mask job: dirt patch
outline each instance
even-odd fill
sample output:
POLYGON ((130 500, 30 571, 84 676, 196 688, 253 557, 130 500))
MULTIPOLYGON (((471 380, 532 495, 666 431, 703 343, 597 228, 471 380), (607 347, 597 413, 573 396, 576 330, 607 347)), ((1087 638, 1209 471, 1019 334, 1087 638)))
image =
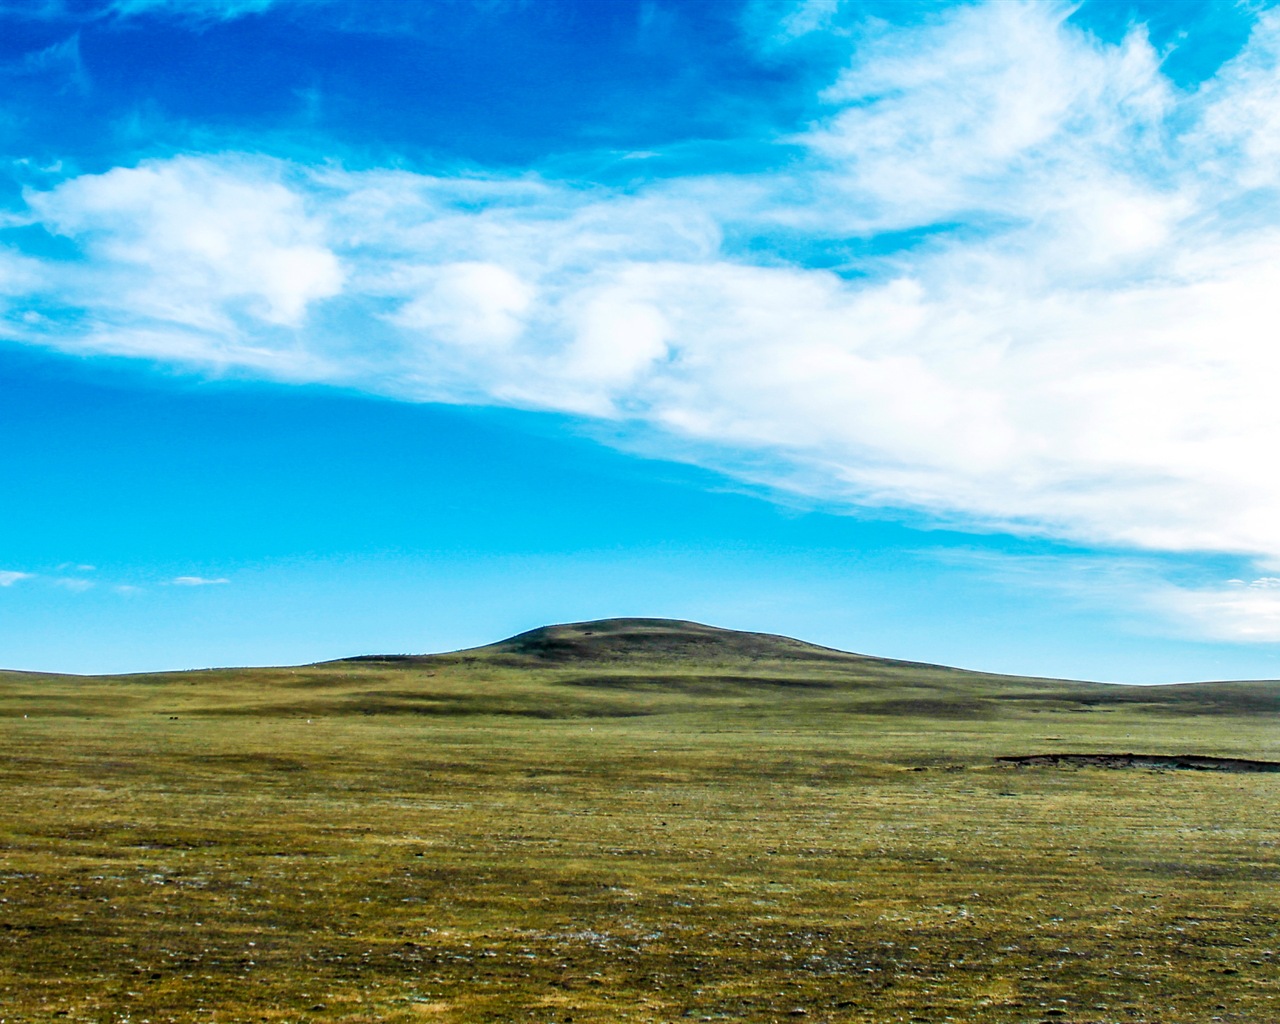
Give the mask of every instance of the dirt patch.
POLYGON ((996 757, 997 761, 1023 766, 1048 766, 1097 767, 1111 769, 1133 769, 1220 771, 1227 772, 1280 772, 1280 762, 1215 756, 1118 753, 1084 754, 1068 753, 1050 753, 996 757))

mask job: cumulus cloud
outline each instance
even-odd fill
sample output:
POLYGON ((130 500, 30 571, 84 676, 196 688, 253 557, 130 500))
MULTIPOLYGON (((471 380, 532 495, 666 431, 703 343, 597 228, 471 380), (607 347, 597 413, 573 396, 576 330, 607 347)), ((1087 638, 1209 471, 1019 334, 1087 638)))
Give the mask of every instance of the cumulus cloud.
POLYGON ((273 179, 269 167, 179 158, 70 179, 50 191, 27 193, 33 217, 49 231, 78 241, 89 261, 60 283, 67 299, 88 298, 97 313, 136 322, 155 322, 227 333, 238 317, 267 326, 298 326, 310 303, 338 293, 343 275, 338 259, 320 241, 320 232, 298 192, 273 179))
POLYGON ((506 347, 520 337, 526 327, 523 317, 533 304, 534 291, 526 282, 506 268, 493 263, 477 262, 457 262, 411 269, 405 276, 421 279, 420 290, 392 315, 392 320, 411 332, 429 334, 447 343, 465 346, 506 347))
MULTIPOLYGON (((412 400, 505 404, 609 419, 663 447, 760 481, 855 505, 914 510, 941 521, 1162 550, 1239 552, 1280 567, 1280 477, 1267 471, 1280 435, 1277 269, 1280 265, 1280 11, 1260 14, 1245 50, 1193 92, 1172 85, 1141 27, 1108 44, 1075 27, 1061 4, 999 3, 952 7, 911 28, 870 25, 848 35, 849 63, 822 93, 826 114, 784 145, 783 169, 749 176, 691 175, 619 191, 522 175, 431 176, 396 170, 303 167, 259 156, 187 156, 82 176, 26 196, 28 220, 79 244, 84 259, 55 265, 3 252, 16 277, 0 294, 11 310, 8 334, 34 343, 195 363, 294 380, 334 381, 412 400), (796 251, 847 255, 819 261, 787 256, 796 251), (45 321, 21 320, 23 301, 45 321)), ((782 33, 824 32, 829 4, 794 6, 782 33)))
POLYGON ((231 582, 226 578, 206 578, 198 576, 179 576, 170 581, 172 585, 188 587, 197 587, 215 585, 223 585, 231 582))

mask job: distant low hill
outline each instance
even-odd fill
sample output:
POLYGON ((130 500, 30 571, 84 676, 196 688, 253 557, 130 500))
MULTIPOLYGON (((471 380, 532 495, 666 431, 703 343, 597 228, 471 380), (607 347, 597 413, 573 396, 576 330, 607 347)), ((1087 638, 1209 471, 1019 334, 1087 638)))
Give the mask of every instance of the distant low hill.
POLYGON ((734 660, 780 660, 858 663, 883 660, 828 648, 780 635, 733 630, 684 620, 632 617, 550 625, 533 629, 482 647, 438 655, 363 655, 339 660, 353 662, 421 662, 448 657, 509 656, 543 664, 600 661, 673 659, 696 662, 734 660))
POLYGON ((362 655, 333 662, 431 663, 446 659, 491 659, 534 667, 571 667, 576 664, 629 662, 673 662, 688 666, 707 665, 753 664, 762 669, 769 663, 824 669, 841 668, 862 673, 880 669, 952 673, 959 677, 1017 680, 1037 677, 1003 676, 921 662, 883 658, 839 650, 776 634, 742 631, 676 619, 629 617, 550 625, 533 629, 488 645, 445 654, 423 655, 362 655))
POLYGON ((1127 710, 1192 716, 1280 713, 1280 681, 1219 682, 1157 686, 1131 686, 991 674, 844 652, 777 635, 729 630, 687 621, 651 618, 620 618, 541 627, 480 648, 435 655, 370 655, 295 667, 230 669, 93 677, 0 671, 0 715, 117 716, 133 714, 178 715, 283 715, 384 714, 525 716, 554 719, 694 713, 768 715, 922 717, 937 720, 1020 718, 1047 713, 1081 715, 1127 710))
POLYGON ((732 630, 687 621, 656 618, 615 618, 595 621, 546 626, 525 632, 484 648, 493 652, 531 656, 539 659, 565 662, 586 660, 646 658, 705 660, 724 659, 780 659, 834 663, 865 662, 863 656, 820 646, 780 635, 732 630))

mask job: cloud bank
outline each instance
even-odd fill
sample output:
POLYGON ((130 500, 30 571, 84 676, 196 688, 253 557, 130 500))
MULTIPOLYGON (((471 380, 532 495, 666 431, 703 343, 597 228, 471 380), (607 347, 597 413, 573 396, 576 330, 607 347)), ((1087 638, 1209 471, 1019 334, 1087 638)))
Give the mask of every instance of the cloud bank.
MULTIPOLYGON (((1280 570, 1280 476, 1270 471, 1280 434, 1280 345, 1280 13, 1262 13, 1244 50, 1194 91, 1174 87, 1140 26, 1115 45, 1070 24, 1068 7, 1002 3, 952 8, 915 27, 865 26, 848 36, 849 63, 822 93, 825 115, 790 138, 757 141, 778 151, 771 171, 651 177, 625 189, 525 175, 441 174, 306 165, 255 154, 189 154, 77 177, 28 193, 7 220, 73 245, 74 254, 55 259, 16 246, 0 251, 0 302, 6 338, 76 352, 136 356, 288 381, 332 382, 411 400, 508 405, 595 418, 756 481, 855 506, 912 511, 945 523, 1154 550, 1238 552, 1280 570)), ((780 33, 827 31, 826 5, 814 5, 780 33)), ((1258 600, 1231 589, 1210 604, 1258 600)))

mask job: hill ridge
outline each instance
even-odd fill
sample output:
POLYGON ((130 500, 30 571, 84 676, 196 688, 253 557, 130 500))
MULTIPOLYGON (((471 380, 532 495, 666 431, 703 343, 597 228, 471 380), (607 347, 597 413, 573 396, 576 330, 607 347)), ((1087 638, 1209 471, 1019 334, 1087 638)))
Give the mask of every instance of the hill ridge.
POLYGON ((501 655, 553 666, 582 661, 670 658, 704 658, 718 653, 727 660, 794 661, 864 668, 911 669, 948 673, 970 678, 1098 685, 1095 681, 1046 676, 1027 676, 952 666, 939 663, 866 654, 834 648, 782 634, 735 629, 680 619, 630 616, 542 625, 485 645, 432 654, 359 655, 324 663, 363 662, 409 663, 481 655, 501 655))
POLYGON ((539 626, 488 645, 482 649, 557 658, 592 658, 614 656, 669 656, 684 654, 730 654, 741 657, 785 656, 805 658, 866 660, 867 656, 823 646, 780 634, 732 629, 688 620, 653 617, 615 617, 539 626))

